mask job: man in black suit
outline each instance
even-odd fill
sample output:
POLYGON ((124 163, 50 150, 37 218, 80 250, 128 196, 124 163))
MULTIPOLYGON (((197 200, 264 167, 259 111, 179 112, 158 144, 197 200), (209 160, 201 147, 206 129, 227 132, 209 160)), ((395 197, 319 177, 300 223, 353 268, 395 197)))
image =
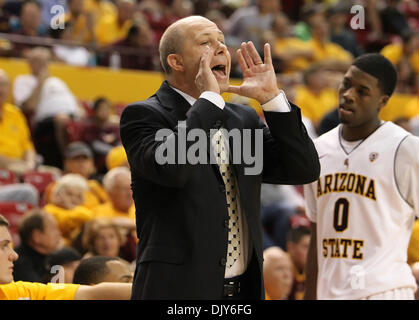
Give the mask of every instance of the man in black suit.
POLYGON ((177 21, 166 30, 160 42, 160 56, 166 79, 156 94, 146 100, 127 106, 121 117, 121 136, 131 168, 133 196, 136 208, 136 221, 139 238, 136 271, 134 277, 132 299, 263 299, 264 293, 262 274, 262 241, 260 216, 260 194, 261 182, 289 184, 304 184, 317 180, 320 170, 317 153, 301 121, 300 110, 286 100, 285 94, 278 89, 269 44, 265 45, 263 62, 252 43, 243 43, 236 53, 245 78, 242 85, 237 87, 228 85, 231 59, 224 42, 224 36, 214 23, 202 17, 192 16, 177 21), (253 155, 259 144, 263 144, 263 153, 254 155, 256 160, 263 158, 263 172, 249 172, 250 166, 244 155, 241 161, 225 165, 220 158, 224 151, 220 146, 233 150, 232 155, 237 150, 217 129, 243 133, 246 129, 252 133, 250 138, 244 134, 240 144, 243 150, 250 144, 253 155), (193 164, 188 160, 180 161, 182 155, 174 151, 183 142, 188 150, 194 141, 181 141, 181 130, 189 133, 193 130, 203 132, 209 147, 204 155, 208 162, 193 164), (227 91, 256 99, 262 106, 268 126, 264 125, 253 108, 224 102, 220 94, 227 91), (156 155, 163 145, 169 159, 173 152, 177 162, 161 163, 156 155), (161 129, 171 129, 165 139, 156 139, 156 133, 161 129), (208 161, 216 148, 216 165, 208 161), (261 139, 257 139, 257 130, 262 133, 261 139))

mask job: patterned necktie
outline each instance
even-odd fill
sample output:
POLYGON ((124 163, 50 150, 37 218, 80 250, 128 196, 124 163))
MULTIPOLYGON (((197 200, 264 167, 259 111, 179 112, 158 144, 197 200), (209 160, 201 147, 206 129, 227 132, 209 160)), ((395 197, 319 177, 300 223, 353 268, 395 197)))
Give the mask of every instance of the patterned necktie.
POLYGON ((219 167, 219 170, 225 185, 227 206, 228 206, 229 222, 228 244, 227 257, 227 266, 229 269, 240 256, 240 238, 239 219, 237 201, 237 189, 234 174, 232 170, 232 166, 229 165, 228 149, 223 135, 220 129, 214 135, 211 141, 215 154, 215 158, 219 167))

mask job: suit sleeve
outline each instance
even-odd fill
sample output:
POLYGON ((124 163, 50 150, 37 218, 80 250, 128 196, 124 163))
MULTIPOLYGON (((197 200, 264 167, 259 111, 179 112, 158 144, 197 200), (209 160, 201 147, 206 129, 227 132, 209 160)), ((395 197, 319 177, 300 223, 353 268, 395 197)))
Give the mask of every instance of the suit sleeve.
MULTIPOLYGON (((174 130, 169 130, 167 121, 153 105, 145 102, 128 106, 121 115, 120 128, 122 142, 126 151, 131 168, 145 178, 155 183, 169 187, 181 187, 188 181, 193 165, 178 160, 178 146, 179 140, 185 140, 181 135, 186 134, 193 129, 201 129, 208 134, 217 121, 225 121, 225 115, 221 109, 207 100, 200 97, 193 105, 188 117, 182 125, 178 125, 174 130), (162 149, 166 149, 166 159, 174 160, 173 162, 159 163, 156 159, 156 152, 159 154, 162 149), (156 139, 156 135, 161 135, 158 133, 166 133, 165 137, 161 140, 156 139)), ((186 150, 191 144, 195 143, 195 141, 186 141, 186 150)))
POLYGON ((263 181, 267 183, 285 184, 294 185, 311 183, 319 177, 320 171, 320 165, 317 152, 313 142, 308 135, 307 131, 302 122, 300 109, 296 106, 290 103, 291 107, 291 112, 264 112, 267 126, 261 122, 260 125, 264 131, 264 160, 263 181))

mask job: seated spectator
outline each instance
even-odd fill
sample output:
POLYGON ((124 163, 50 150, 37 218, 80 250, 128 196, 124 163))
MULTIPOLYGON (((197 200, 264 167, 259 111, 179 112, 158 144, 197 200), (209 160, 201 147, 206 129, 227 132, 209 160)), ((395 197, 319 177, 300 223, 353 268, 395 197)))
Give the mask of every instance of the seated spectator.
MULTIPOLYGON (((44 37, 46 34, 46 29, 43 27, 42 22, 41 4, 35 0, 26 0, 22 2, 22 6, 20 12, 19 20, 19 24, 13 27, 12 32, 15 34, 21 35, 29 37, 44 37)), ((24 56, 25 52, 29 49, 33 48, 38 45, 29 43, 19 42, 20 43, 15 42, 13 48, 13 55, 19 57, 24 56)))
POLYGON ((120 61, 120 68, 128 69, 147 70, 154 70, 157 63, 153 58, 155 55, 153 44, 153 36, 147 21, 143 21, 140 23, 136 23, 131 26, 125 38, 112 44, 113 45, 107 47, 106 53, 100 59, 99 65, 112 66, 112 55, 119 51, 120 61))
POLYGON ((291 291, 288 297, 288 300, 301 300, 304 298, 305 286, 305 272, 307 257, 308 250, 310 241, 310 230, 305 226, 301 226, 299 227, 293 228, 288 232, 287 241, 287 252, 291 260, 293 267, 293 283, 291 291))
POLYGON ((126 38, 127 34, 133 23, 134 4, 134 0, 116 0, 117 16, 109 15, 103 16, 98 22, 95 29, 95 33, 98 45, 108 45, 116 42, 126 38))
POLYGON ((310 119, 317 130, 320 121, 324 115, 338 105, 338 98, 336 89, 329 86, 329 83, 326 70, 322 67, 318 65, 314 65, 303 72, 303 81, 304 85, 296 88, 296 92, 295 103, 299 103, 303 115, 310 119))
POLYGON ((306 69, 311 63, 314 57, 313 51, 310 48, 307 43, 291 35, 290 25, 288 17, 282 13, 278 13, 273 20, 272 29, 272 45, 273 57, 279 59, 281 72, 286 73, 292 73, 306 69))
POLYGON ((6 73, 0 68, 0 169, 7 169, 13 171, 18 174, 20 174, 34 169, 36 164, 36 155, 27 121, 21 111, 15 106, 7 102, 6 102, 9 89, 9 79, 6 73))
POLYGON ((42 283, 47 283, 51 282, 58 283, 73 283, 73 279, 75 271, 79 264, 82 257, 78 251, 70 247, 64 247, 51 253, 48 257, 46 261, 46 268, 42 283))
POLYGON ((97 22, 105 16, 116 16, 117 14, 117 10, 115 5, 113 2, 106 0, 85 0, 84 3, 84 11, 93 17, 93 25, 96 26, 97 22))
POLYGON ((419 86, 418 80, 419 76, 419 34, 409 30, 406 30, 402 35, 402 43, 394 43, 388 45, 381 50, 381 54, 390 60, 395 66, 397 68, 399 77, 397 90, 398 92, 417 93, 416 91, 419 86), (401 86, 407 86, 408 90, 401 90, 401 86))
POLYGON ((80 126, 79 139, 90 146, 93 150, 95 163, 96 167, 101 174, 106 173, 105 162, 106 154, 115 146, 121 144, 119 129, 119 117, 111 113, 111 104, 109 100, 100 96, 93 102, 93 115, 87 119, 79 122, 80 126))
MULTIPOLYGON (((88 188, 84 196, 83 206, 87 208, 91 209, 100 204, 105 203, 108 199, 107 194, 99 182, 91 178, 96 171, 93 160, 93 154, 90 148, 84 142, 74 142, 68 145, 64 153, 64 174, 78 174, 87 180, 88 188)), ((52 191, 55 185, 54 183, 49 185, 46 191, 46 202, 52 202, 52 191)))
POLYGON ((80 110, 76 99, 68 87, 61 79, 49 75, 48 64, 51 58, 49 50, 42 48, 34 48, 28 54, 28 61, 31 71, 31 75, 18 75, 15 79, 13 89, 14 101, 29 118, 33 114, 33 138, 37 152, 41 154, 44 159, 43 164, 62 168, 62 156, 66 143, 65 129, 68 122, 74 116, 80 115, 82 111, 80 110))
POLYGON ((322 14, 315 14, 308 19, 310 28, 311 38, 307 43, 314 54, 313 62, 320 63, 330 69, 345 72, 348 68, 353 58, 352 54, 341 47, 338 44, 330 42, 329 37, 329 29, 330 27, 324 15, 322 14))
POLYGON ((344 49, 349 52, 355 57, 356 57, 363 53, 363 51, 359 45, 358 46, 356 35, 351 29, 347 27, 348 16, 350 12, 349 6, 345 5, 341 2, 329 8, 327 12, 327 18, 329 22, 330 26, 330 41, 339 45, 344 49))
POLYGON ((52 202, 46 205, 44 209, 56 218, 59 227, 64 237, 68 244, 78 235, 83 224, 93 218, 91 210, 83 206, 85 192, 87 191, 88 187, 87 181, 82 176, 75 174, 66 174, 57 181, 52 191, 52 202))
POLYGON ((382 23, 383 31, 388 34, 396 34, 401 35, 405 30, 409 28, 408 22, 403 12, 399 9, 399 5, 401 1, 393 0, 385 0, 383 5, 379 8, 379 15, 382 23))
POLYGON ((279 2, 276 0, 257 0, 255 5, 250 6, 237 9, 230 17, 226 29, 226 37, 235 39, 235 42, 239 47, 241 42, 248 41, 252 41, 259 53, 263 54, 264 39, 263 36, 265 31, 270 29, 274 16, 279 10, 279 2))
POLYGON ((169 25, 173 23, 177 20, 175 16, 171 14, 170 6, 164 1, 146 0, 141 0, 138 5, 138 9, 146 18, 154 35, 154 42, 158 44, 162 35, 169 25))
POLYGON ((72 284, 43 284, 39 283, 18 281, 19 282, 13 282, 13 266, 19 256, 12 248, 12 241, 10 233, 8 229, 9 225, 8 221, 0 214, 0 243, 1 247, 0 256, 0 300, 96 300, 100 299, 107 300, 117 299, 126 300, 130 299, 132 286, 131 284, 123 283, 103 283, 92 286, 88 286, 72 284))
POLYGON ((287 298, 291 290, 293 282, 292 269, 292 263, 289 255, 280 248, 275 246, 264 250, 263 255, 264 260, 263 267, 263 274, 265 290, 265 300, 283 300, 287 298))
MULTIPOLYGON (((52 49, 53 54, 55 59, 63 62, 69 65, 78 66, 87 66, 90 62, 92 54, 83 46, 77 45, 73 43, 72 45, 61 44, 55 44, 52 49)), ((70 22, 66 22, 63 29, 50 29, 50 36, 54 39, 65 41, 72 41, 73 28, 73 24, 70 22)))
POLYGON ((404 59, 408 60, 415 73, 419 75, 419 35, 410 30, 407 30, 402 34, 401 39, 402 41, 398 43, 393 43, 389 44, 382 49, 380 53, 392 62, 396 66, 404 59))
POLYGON ((120 146, 115 147, 110 150, 106 157, 106 167, 108 171, 109 171, 117 167, 125 167, 129 168, 129 165, 126 153, 124 148, 121 144, 120 146))
POLYGON ((20 258, 15 264, 14 269, 14 281, 20 281, 41 282, 46 268, 46 260, 48 256, 62 245, 62 241, 61 234, 56 221, 54 217, 47 213, 41 210, 37 210, 27 213, 23 218, 19 226, 19 236, 21 241, 21 245, 15 249, 20 258))
POLYGON ((83 259, 75 271, 74 276, 73 283, 84 285, 92 285, 104 282, 121 282, 132 283, 133 275, 129 267, 128 263, 118 258, 114 258, 103 256, 95 256, 83 259))
POLYGON ((84 248, 87 252, 83 258, 94 256, 119 257, 121 247, 124 243, 125 239, 119 227, 109 219, 98 218, 91 221, 85 226, 82 237, 82 243, 84 248))
POLYGON ((65 22, 70 24, 72 27, 71 34, 69 34, 69 40, 72 40, 78 43, 84 43, 86 44, 95 42, 94 23, 94 18, 92 13, 84 10, 84 0, 68 0, 68 11, 65 16, 65 22))
POLYGON ((135 222, 135 207, 133 202, 131 186, 131 177, 130 170, 125 167, 118 167, 109 171, 105 176, 103 180, 103 184, 109 198, 109 202, 98 206, 93 209, 94 217, 109 218, 120 227, 123 229, 125 236, 132 233, 135 238, 136 225, 135 222))

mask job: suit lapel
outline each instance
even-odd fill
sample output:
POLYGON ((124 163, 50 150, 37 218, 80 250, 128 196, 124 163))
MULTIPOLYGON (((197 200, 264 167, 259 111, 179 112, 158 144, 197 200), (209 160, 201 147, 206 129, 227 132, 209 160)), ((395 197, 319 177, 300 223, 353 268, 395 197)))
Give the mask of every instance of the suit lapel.
POLYGON ((166 79, 156 93, 156 94, 160 102, 165 109, 173 115, 176 120, 175 126, 177 126, 177 121, 182 121, 186 120, 186 113, 190 108, 190 104, 177 92, 171 88, 166 79))

